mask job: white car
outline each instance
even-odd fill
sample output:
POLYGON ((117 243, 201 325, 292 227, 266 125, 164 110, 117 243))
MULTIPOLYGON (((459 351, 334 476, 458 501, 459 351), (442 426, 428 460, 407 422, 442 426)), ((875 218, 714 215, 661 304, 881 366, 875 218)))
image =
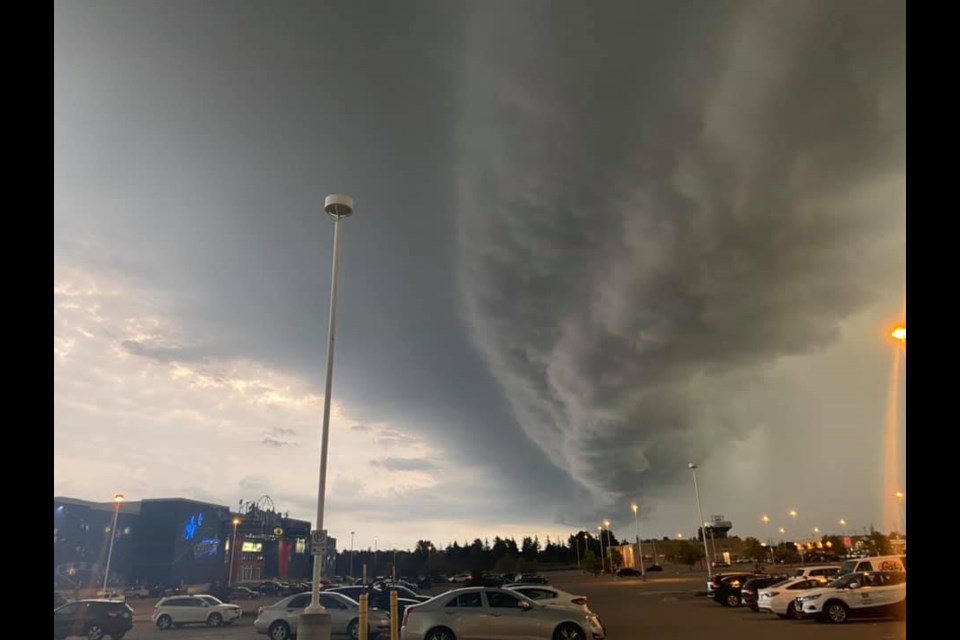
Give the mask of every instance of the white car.
POLYGON ((509 638, 513 640, 600 640, 605 639, 605 631, 597 615, 574 608, 541 604, 509 589, 481 587, 470 587, 450 591, 422 604, 406 608, 401 631, 401 640, 489 640, 493 638, 509 638))
MULTIPOLYGON (((308 592, 287 597, 272 605, 260 608, 253 626, 258 633, 268 635, 271 640, 288 640, 296 636, 299 618, 311 601, 312 594, 308 592)), ((359 637, 359 603, 344 594, 330 591, 321 591, 319 595, 321 604, 331 617, 331 635, 336 636, 346 636, 354 640, 359 637)), ((378 609, 370 608, 368 612, 368 638, 390 637, 390 618, 387 613, 378 609)))
POLYGON ((838 624, 847 622, 850 617, 859 616, 906 616, 906 573, 898 571, 883 572, 861 572, 848 574, 830 583, 825 587, 811 590, 796 599, 796 608, 803 616, 838 624))
POLYGON ((841 565, 817 565, 813 566, 806 566, 795 569, 794 577, 820 577, 831 580, 841 576, 841 565))
POLYGON ((759 590, 757 598, 757 607, 759 611, 773 613, 781 617, 792 619, 797 617, 796 602, 797 597, 803 594, 799 592, 815 588, 825 587, 828 581, 824 578, 806 577, 793 577, 759 590))
POLYGON ((542 585, 516 584, 507 584, 504 588, 513 590, 535 601, 545 604, 560 606, 568 606, 582 609, 585 613, 590 613, 587 598, 581 595, 576 595, 553 587, 542 585))
POLYGON ((161 630, 165 630, 187 624, 205 624, 212 627, 217 627, 227 624, 231 624, 242 616, 242 609, 238 606, 224 603, 212 595, 191 595, 189 596, 174 596, 161 599, 156 605, 152 618, 153 623, 161 630))

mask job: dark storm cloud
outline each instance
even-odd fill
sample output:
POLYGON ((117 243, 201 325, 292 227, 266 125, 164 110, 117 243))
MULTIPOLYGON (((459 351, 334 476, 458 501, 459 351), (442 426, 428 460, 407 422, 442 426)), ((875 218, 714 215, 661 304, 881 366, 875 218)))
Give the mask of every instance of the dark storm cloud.
POLYGON ((371 466, 380 467, 390 471, 432 471, 436 469, 436 465, 429 460, 412 458, 390 458, 371 461, 371 466))
POLYGON ((542 14, 509 21, 496 9, 477 11, 468 42, 459 132, 461 282, 466 316, 477 345, 510 400, 515 416, 531 439, 602 502, 639 488, 652 494, 670 483, 691 459, 700 459, 732 437, 743 437, 754 425, 742 419, 738 396, 780 357, 817 351, 838 338, 840 322, 884 294, 905 268, 901 261, 905 143, 904 8, 898 3, 746 2, 666 5, 635 3, 625 12, 603 13, 581 5, 553 4, 542 14), (496 24, 501 36, 494 41, 485 36, 496 24))

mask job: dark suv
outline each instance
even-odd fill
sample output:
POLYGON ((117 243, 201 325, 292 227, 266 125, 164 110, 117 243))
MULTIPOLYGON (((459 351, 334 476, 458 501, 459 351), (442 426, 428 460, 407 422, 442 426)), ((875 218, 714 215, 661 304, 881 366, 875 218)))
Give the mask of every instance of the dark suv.
POLYGON ((80 600, 63 605, 54 610, 54 640, 61 640, 68 637, 84 637, 90 640, 100 640, 108 636, 114 640, 120 640, 133 626, 133 609, 123 602, 103 600, 80 600))

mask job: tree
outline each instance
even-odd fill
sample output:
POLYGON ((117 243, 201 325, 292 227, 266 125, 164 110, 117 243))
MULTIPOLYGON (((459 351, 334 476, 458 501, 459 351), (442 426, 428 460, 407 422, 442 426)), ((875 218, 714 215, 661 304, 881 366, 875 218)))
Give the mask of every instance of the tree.
POLYGON ((695 564, 704 558, 704 552, 700 545, 688 540, 682 540, 679 545, 675 557, 679 563, 687 565, 691 571, 695 564))
POLYGON ((868 537, 868 542, 871 555, 892 555, 892 548, 888 537, 882 533, 874 530, 872 530, 868 537))
POLYGON ((767 560, 768 552, 758 539, 754 537, 746 537, 743 542, 743 555, 755 561, 763 561, 767 560))
POLYGON ((591 549, 587 549, 582 558, 582 564, 585 570, 595 574, 600 572, 601 568, 601 561, 598 555, 591 549))

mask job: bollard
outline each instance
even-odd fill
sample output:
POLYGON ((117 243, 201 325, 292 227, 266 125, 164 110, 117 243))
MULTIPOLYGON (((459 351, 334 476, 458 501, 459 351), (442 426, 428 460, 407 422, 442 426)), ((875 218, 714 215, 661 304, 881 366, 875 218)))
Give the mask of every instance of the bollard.
POLYGON ((398 616, 398 595, 396 590, 392 590, 390 593, 390 609, 391 631, 391 640, 399 640, 399 634, 401 621, 398 616))
POLYGON ((368 640, 368 603, 369 595, 365 593, 360 596, 359 603, 359 640, 368 640))

